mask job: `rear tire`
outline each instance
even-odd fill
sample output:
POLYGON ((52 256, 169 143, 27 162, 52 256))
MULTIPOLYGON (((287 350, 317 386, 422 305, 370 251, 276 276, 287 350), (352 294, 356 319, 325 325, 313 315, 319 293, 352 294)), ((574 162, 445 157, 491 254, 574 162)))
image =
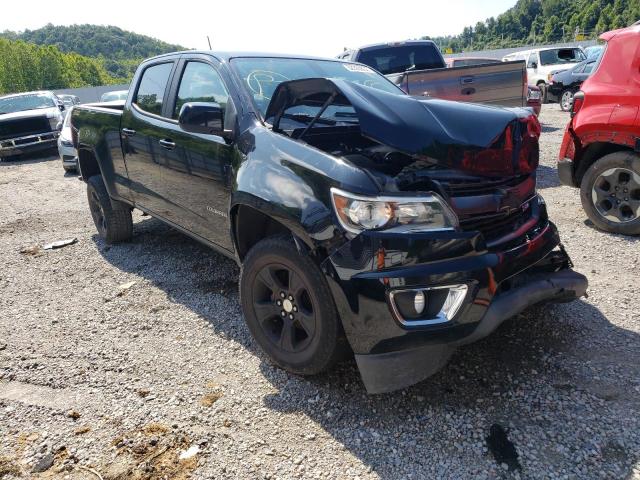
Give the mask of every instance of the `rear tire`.
POLYGON ((254 338, 273 363, 290 372, 301 375, 314 375, 326 370, 335 364, 348 349, 331 293, 322 273, 309 256, 299 253, 290 235, 278 235, 261 240, 248 253, 242 265, 240 280, 240 300, 246 322, 254 338))
POLYGON ((570 111, 573 101, 573 93, 571 90, 567 89, 561 93, 560 100, 560 107, 562 111, 570 111))
POLYGON ((610 154, 601 158, 588 168, 581 182, 580 193, 582 205, 588 217, 599 229, 609 232, 627 235, 640 235, 640 157, 634 153, 621 151, 610 154))
POLYGON ((101 175, 94 175, 88 179, 87 186, 87 193, 90 210, 99 235, 107 244, 111 244, 128 240, 133 236, 133 224, 132 220, 131 209, 128 205, 110 198, 105 186, 101 175))
POLYGON ((537 85, 541 92, 541 103, 543 104, 547 104, 548 102, 547 87, 546 83, 542 82, 541 82, 537 84, 537 85))

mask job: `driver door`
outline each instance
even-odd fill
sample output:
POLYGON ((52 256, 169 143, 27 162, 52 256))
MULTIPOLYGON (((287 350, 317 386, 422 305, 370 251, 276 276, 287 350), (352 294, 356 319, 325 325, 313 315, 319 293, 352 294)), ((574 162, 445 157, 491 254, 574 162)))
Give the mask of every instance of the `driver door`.
POLYGON ((179 63, 170 95, 167 115, 170 119, 166 126, 161 144, 163 149, 162 174, 163 196, 171 201, 167 214, 170 221, 227 250, 233 250, 230 233, 229 208, 231 185, 231 166, 235 151, 234 146, 221 137, 213 134, 193 133, 181 128, 178 119, 182 105, 189 102, 216 102, 226 112, 231 99, 226 86, 212 58, 202 55, 183 58, 179 63))

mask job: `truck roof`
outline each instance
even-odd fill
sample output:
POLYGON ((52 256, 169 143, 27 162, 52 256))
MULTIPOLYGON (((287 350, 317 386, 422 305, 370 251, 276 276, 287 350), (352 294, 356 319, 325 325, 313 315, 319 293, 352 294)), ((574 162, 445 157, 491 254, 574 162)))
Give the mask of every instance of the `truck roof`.
POLYGON ((169 56, 181 54, 200 54, 211 55, 219 59, 219 60, 227 62, 233 58, 251 57, 266 58, 288 58, 297 59, 320 60, 333 61, 340 62, 341 60, 333 58, 319 57, 300 54, 290 54, 276 53, 244 51, 227 51, 205 50, 185 50, 183 51, 177 51, 152 57, 146 60, 152 60, 169 56))

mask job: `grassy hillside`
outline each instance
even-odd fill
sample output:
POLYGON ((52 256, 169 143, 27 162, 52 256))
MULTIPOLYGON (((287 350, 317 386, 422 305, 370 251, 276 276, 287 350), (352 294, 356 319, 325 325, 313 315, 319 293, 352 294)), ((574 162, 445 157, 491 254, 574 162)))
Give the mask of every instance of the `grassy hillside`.
POLYGON ((471 26, 466 27, 460 35, 431 38, 444 48, 450 48, 455 52, 471 49, 475 50, 492 48, 513 47, 534 43, 546 43, 596 38, 602 32, 631 25, 640 19, 640 0, 518 0, 516 5, 502 14, 471 26))
POLYGON ((46 89, 71 88, 119 83, 125 80, 109 74, 99 60, 83 56, 76 53, 64 53, 54 46, 40 46, 19 40, 12 41, 0 37, 0 94, 46 89))
POLYGON ((43 46, 53 46, 65 53, 74 53, 97 59, 112 77, 129 78, 141 60, 155 55, 185 49, 179 45, 171 44, 146 36, 123 30, 113 26, 84 25, 58 26, 49 24, 42 28, 21 32, 3 31, 0 36, 10 40, 18 40, 43 46))

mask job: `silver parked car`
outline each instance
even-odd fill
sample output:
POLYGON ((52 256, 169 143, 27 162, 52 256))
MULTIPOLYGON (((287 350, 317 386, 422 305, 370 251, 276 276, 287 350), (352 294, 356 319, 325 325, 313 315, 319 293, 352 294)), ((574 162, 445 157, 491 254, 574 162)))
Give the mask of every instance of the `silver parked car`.
POLYGON ((128 90, 121 90, 117 91, 105 92, 101 97, 101 102, 106 102, 120 100, 126 100, 128 95, 128 90))
POLYGON ((60 134, 57 143, 59 155, 61 159, 63 167, 66 172, 78 171, 77 163, 78 159, 77 151, 73 145, 72 140, 71 127, 70 120, 73 107, 70 107, 64 120, 60 134))

